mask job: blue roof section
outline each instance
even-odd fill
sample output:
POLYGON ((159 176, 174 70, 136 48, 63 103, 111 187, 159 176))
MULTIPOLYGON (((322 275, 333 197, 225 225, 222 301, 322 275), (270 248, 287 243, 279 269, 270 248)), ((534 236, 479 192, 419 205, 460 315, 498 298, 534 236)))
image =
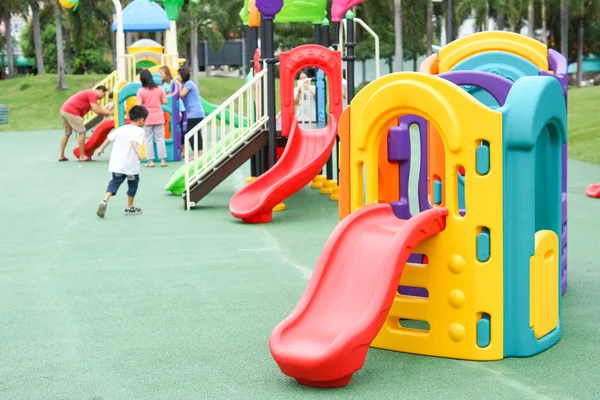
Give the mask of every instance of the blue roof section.
MULTIPOLYGON (((148 0, 133 0, 123 11, 123 28, 125 32, 151 32, 164 31, 170 29, 170 22, 164 9, 155 2, 152 2, 148 0)), ((117 25, 115 21, 112 26, 113 31, 117 31, 117 25)))

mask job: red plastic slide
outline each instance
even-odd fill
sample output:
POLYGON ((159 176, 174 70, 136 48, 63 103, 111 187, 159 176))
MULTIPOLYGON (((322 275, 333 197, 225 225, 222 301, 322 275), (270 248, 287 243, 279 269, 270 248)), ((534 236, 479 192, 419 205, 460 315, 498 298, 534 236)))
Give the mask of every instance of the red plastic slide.
MULTIPOLYGON (((114 127, 114 119, 102 121, 96 128, 90 137, 86 142, 84 146, 85 155, 89 157, 93 156, 95 150, 100 147, 107 137, 110 132, 114 127)), ((75 157, 80 158, 80 152, 78 146, 74 148, 73 153, 75 157)))
POLYGON ((300 384, 318 387, 339 387, 347 385, 352 378, 352 374, 361 368, 364 363, 370 345, 383 325, 393 302, 405 264, 415 247, 421 242, 436 235, 445 228, 447 208, 434 208, 416 215, 408 220, 397 219, 388 203, 367 206, 351 214, 338 225, 327 241, 304 293, 294 311, 274 329, 269 341, 271 353, 283 373, 297 380, 300 384))
POLYGON ((323 167, 327 161, 334 145, 337 132, 337 120, 332 113, 328 126, 322 129, 310 130, 304 130, 294 121, 287 145, 280 159, 273 167, 253 181, 243 187, 231 198, 229 207, 231 214, 247 223, 264 223, 272 220, 272 208, 310 183, 323 167))

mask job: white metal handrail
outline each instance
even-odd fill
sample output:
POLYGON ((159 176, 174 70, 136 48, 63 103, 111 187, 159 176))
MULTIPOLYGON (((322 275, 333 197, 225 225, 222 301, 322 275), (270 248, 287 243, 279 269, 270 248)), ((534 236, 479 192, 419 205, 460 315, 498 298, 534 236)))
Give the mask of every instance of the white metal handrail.
POLYGON ((184 136, 185 150, 184 154, 185 170, 185 183, 186 209, 190 210, 194 205, 190 198, 190 187, 201 179, 218 164, 227 158, 236 147, 248 139, 267 123, 269 119, 266 108, 261 105, 260 97, 267 86, 267 69, 264 68, 210 114, 184 136), (203 149, 201 154, 197 154, 200 131, 203 149), (234 123, 235 114, 237 114, 238 122, 237 130, 234 123), (190 139, 193 144, 193 151, 189 149, 190 139), (227 113, 229 113, 229 125, 226 126, 227 113), (194 157, 189 157, 191 152, 194 157))
MULTIPOLYGON (((375 44, 375 52, 376 74, 376 78, 380 78, 380 52, 379 37, 362 19, 358 18, 354 18, 353 21, 357 22, 362 27, 374 38, 375 44)), ((347 25, 346 19, 343 19, 340 25, 340 43, 339 48, 343 56, 344 55, 343 46, 344 41, 343 38, 346 31, 347 25)))

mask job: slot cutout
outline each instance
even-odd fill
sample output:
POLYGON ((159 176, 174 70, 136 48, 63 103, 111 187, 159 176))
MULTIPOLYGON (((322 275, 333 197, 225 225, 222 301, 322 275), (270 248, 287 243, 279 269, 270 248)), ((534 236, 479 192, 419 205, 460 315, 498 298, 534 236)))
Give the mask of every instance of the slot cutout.
POLYGON ((423 299, 428 299, 429 297, 429 293, 427 289, 423 287, 411 286, 406 286, 403 285, 399 286, 397 291, 399 295, 406 296, 415 297, 423 299))
POLYGON ((480 175, 488 175, 490 168, 490 146, 488 142, 482 139, 479 145, 476 150, 476 172, 480 175))
POLYGON ((426 148, 425 150, 425 154, 422 154, 423 149, 421 149, 420 136, 421 135, 418 123, 412 123, 409 127, 410 147, 409 151, 410 159, 410 169, 409 188, 408 199, 409 197, 410 212, 412 215, 416 215, 421 211, 419 205, 419 177, 421 173, 420 166, 422 156, 426 156, 426 148))
POLYGON ((466 214, 466 191, 465 193, 466 186, 465 182, 466 174, 465 168, 461 165, 459 165, 456 170, 457 180, 457 198, 458 214, 463 218, 466 214))
POLYGON ((434 177, 433 186, 433 201, 435 205, 441 205, 442 203, 442 182, 440 178, 438 177, 434 177))
POLYGON ((400 318, 399 323, 400 327, 404 329, 421 333, 428 333, 430 330, 430 324, 426 321, 422 320, 406 319, 400 318))
POLYGON ((487 262, 491 256, 491 233, 488 227, 477 227, 476 245, 476 249, 477 257, 478 261, 483 262, 487 262))
POLYGON ((477 345, 482 348, 489 346, 491 339, 491 316, 487 313, 481 312, 483 313, 478 313, 477 330, 476 328, 477 334, 477 345))

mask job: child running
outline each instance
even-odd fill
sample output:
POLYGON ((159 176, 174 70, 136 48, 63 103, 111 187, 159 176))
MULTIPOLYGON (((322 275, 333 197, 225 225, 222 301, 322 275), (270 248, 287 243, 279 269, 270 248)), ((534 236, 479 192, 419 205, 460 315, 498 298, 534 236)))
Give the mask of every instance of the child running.
POLYGON ((107 206, 108 200, 116 194, 121 184, 127 179, 128 187, 127 195, 128 197, 127 207, 124 211, 125 215, 132 215, 139 214, 143 211, 139 208, 134 207, 134 198, 138 188, 141 156, 140 151, 140 147, 142 143, 144 134, 143 126, 148 115, 147 109, 142 106, 135 106, 130 109, 129 114, 130 124, 122 126, 111 132, 98 151, 98 156, 101 156, 107 146, 112 142, 114 143, 109 162, 109 171, 112 172, 112 178, 109 182, 103 201, 98 206, 97 214, 100 218, 104 218, 107 206))

